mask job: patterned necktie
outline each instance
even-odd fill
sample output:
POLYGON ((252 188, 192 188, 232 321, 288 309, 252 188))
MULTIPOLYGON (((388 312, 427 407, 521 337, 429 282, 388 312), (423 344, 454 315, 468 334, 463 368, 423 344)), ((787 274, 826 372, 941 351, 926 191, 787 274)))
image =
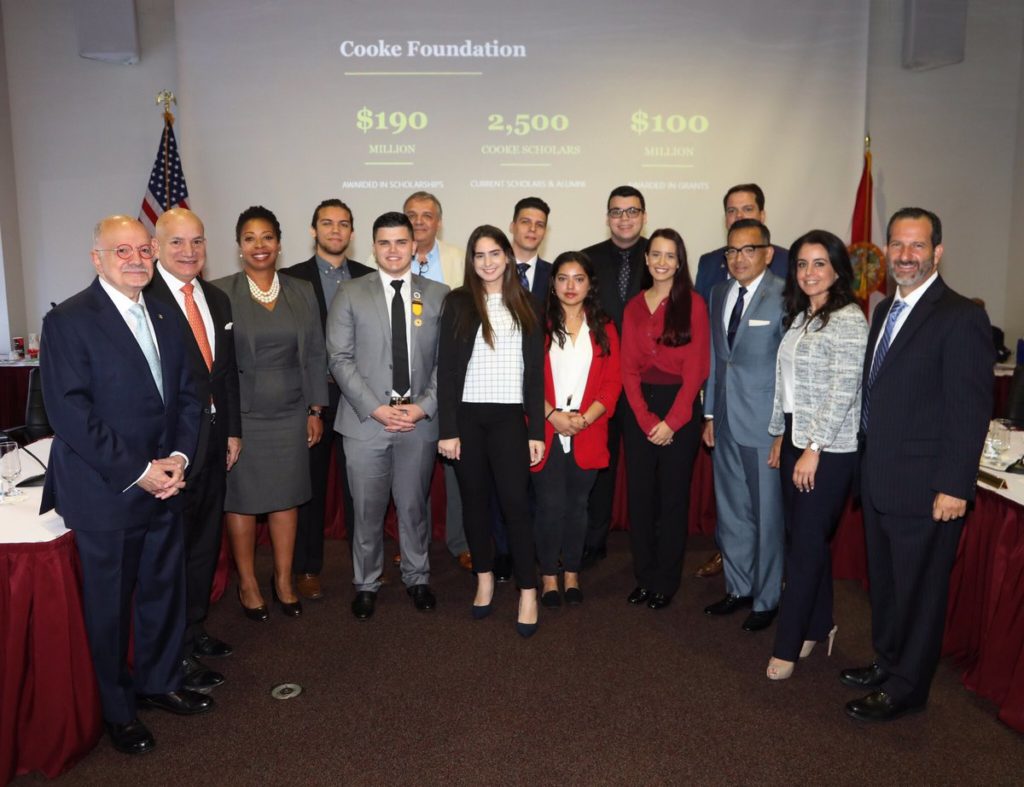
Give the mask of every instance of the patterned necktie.
POLYGON ((736 333, 741 322, 744 306, 744 299, 748 289, 740 285, 738 297, 730 316, 727 331, 727 339, 730 350, 732 349, 736 333))
POLYGON ((142 304, 136 303, 130 307, 129 311, 135 323, 135 337, 144 355, 161 398, 163 400, 162 372, 158 352, 147 321, 142 304))
POLYGON ((889 349, 897 320, 907 305, 904 300, 895 300, 887 318, 883 334, 875 353, 869 373, 868 380, 863 399, 861 417, 861 430, 865 431, 867 427, 871 389, 889 349))
POLYGON ((212 370, 213 358, 204 322, 194 299, 194 286, 191 282, 180 288, 184 295, 186 317, 208 370, 212 370))
POLYGON ((400 396, 406 395, 410 388, 408 349, 406 331, 406 316, 403 298, 401 292, 403 280, 392 280, 391 285, 395 291, 391 304, 392 356, 393 391, 400 396))
POLYGON ((527 275, 530 266, 526 263, 517 263, 517 269, 520 283, 525 290, 529 292, 530 290, 529 281, 527 275))
POLYGON ((617 288, 622 302, 626 303, 629 286, 630 272, 630 255, 628 250, 620 250, 620 264, 617 277, 617 288))

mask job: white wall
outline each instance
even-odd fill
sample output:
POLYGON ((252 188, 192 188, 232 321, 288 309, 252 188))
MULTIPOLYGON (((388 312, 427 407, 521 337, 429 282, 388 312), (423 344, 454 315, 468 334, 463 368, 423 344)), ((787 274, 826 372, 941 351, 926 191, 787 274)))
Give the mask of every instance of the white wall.
POLYGON ((1024 311, 1019 268, 1011 271, 1011 228, 1021 224, 1012 220, 1015 189, 1024 200, 1024 181, 1014 163, 1021 154, 1022 38, 1024 34, 1024 3, 1001 0, 973 0, 969 3, 965 61, 960 64, 922 72, 903 70, 901 62, 903 0, 873 0, 870 39, 867 116, 875 167, 876 196, 883 218, 905 205, 917 205, 935 211, 943 221, 945 253, 941 273, 950 285, 966 296, 984 298, 991 320, 1006 329, 1008 339, 1024 334, 1024 311), (1015 278, 1015 291, 1007 286, 1015 278))
POLYGON ((3 17, 0 13, 0 355, 4 354, 10 346, 10 336, 26 334, 20 332, 25 323, 24 288, 21 273, 18 225, 17 199, 14 172, 14 153, 11 136, 10 111, 5 50, 3 36, 3 17))
MULTIPOLYGON (((156 93, 163 88, 174 89, 176 72, 173 0, 137 0, 142 57, 140 64, 129 66, 103 63, 79 58, 73 16, 73 0, 2 0, 17 193, 18 223, 26 316, 11 328, 19 333, 37 332, 50 302, 58 302, 86 286, 94 274, 88 255, 93 224, 102 216, 120 211, 136 216, 157 148, 163 115, 154 102, 156 93)), ((3 224, 5 237, 11 229, 3 224)))
MULTIPOLYGON (((997 322, 1005 331, 1007 346, 1016 353, 1016 339, 1024 337, 1024 100, 1018 102, 1013 204, 1010 220, 1011 233, 1010 238, 1008 263, 1005 281, 1006 304, 1004 310, 1002 322, 997 322)), ((1022 58, 1019 81, 1021 92, 1024 92, 1024 58, 1022 58)), ((1022 30, 1018 42, 1019 49, 1024 50, 1024 30, 1022 30)))

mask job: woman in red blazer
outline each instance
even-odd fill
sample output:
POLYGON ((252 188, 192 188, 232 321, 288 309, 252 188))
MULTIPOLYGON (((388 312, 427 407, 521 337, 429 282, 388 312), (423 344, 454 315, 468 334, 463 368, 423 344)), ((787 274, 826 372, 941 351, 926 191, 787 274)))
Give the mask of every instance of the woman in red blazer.
POLYGON ((559 558, 564 568, 565 601, 570 604, 581 604, 583 597, 578 582, 587 525, 587 501, 599 469, 609 466, 608 418, 612 415, 621 390, 618 337, 613 324, 600 307, 592 265, 585 253, 572 251, 561 254, 553 263, 546 303, 545 405, 545 456, 533 470, 537 504, 535 519, 535 542, 542 575, 541 605, 551 609, 562 605, 557 582, 559 558))

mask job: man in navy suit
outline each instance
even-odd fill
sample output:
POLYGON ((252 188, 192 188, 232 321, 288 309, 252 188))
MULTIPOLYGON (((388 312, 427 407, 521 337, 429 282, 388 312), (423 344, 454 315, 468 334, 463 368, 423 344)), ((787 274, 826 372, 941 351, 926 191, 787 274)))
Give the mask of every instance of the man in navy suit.
POLYGON ((990 325, 983 309, 950 289, 936 271, 943 255, 941 220, 933 213, 920 208, 903 208, 894 214, 887 227, 888 274, 898 285, 897 293, 875 308, 864 364, 861 424, 861 494, 867 550, 875 661, 867 667, 844 670, 839 678, 847 686, 875 691, 846 705, 846 714, 861 721, 887 721, 924 708, 941 652, 950 574, 958 548, 968 502, 974 495, 980 455, 991 414, 994 354, 990 325))
POLYGON ((543 318, 544 309, 551 269, 551 263, 539 258, 539 249, 544 240, 550 211, 549 205, 542 199, 530 196, 519 200, 515 205, 513 219, 509 227, 510 240, 516 260, 520 281, 524 281, 533 298, 538 314, 543 318))
POLYGON ((98 276, 89 287, 53 309, 43 321, 41 373, 46 410, 55 435, 45 481, 41 511, 56 510, 75 534, 82 572, 84 617, 106 725, 115 748, 126 753, 150 752, 156 741, 136 716, 136 706, 158 708, 186 716, 213 709, 213 699, 182 688, 180 653, 185 624, 185 578, 181 509, 184 472, 197 444, 200 407, 187 366, 176 314, 141 294, 152 278, 154 250, 147 230, 134 218, 112 215, 95 226, 92 260, 98 276), (128 637, 134 628, 134 669, 127 669, 128 637))
MULTIPOLYGON (((339 387, 325 365, 329 394, 329 405, 320 415, 325 425, 322 439, 309 450, 312 498, 299 507, 293 566, 297 592, 306 599, 315 600, 323 596, 320 575, 323 566, 324 524, 331 450, 333 446, 342 492, 345 525, 351 538, 355 519, 352 497, 346 475, 346 459, 342 441, 332 429, 341 395, 339 387)), ((348 258, 348 249, 354 233, 352 210, 338 198, 322 200, 314 211, 310 228, 315 246, 314 257, 279 271, 310 282, 318 302, 322 326, 326 335, 327 314, 336 293, 350 281, 373 272, 373 268, 348 258)))
POLYGON ((206 667, 199 658, 228 656, 232 651, 231 646, 205 632, 212 585, 221 546, 226 477, 241 451, 241 418, 230 300, 220 289, 204 282, 201 275, 206 263, 206 240, 202 221, 187 208, 172 208, 160 216, 155 228, 158 262, 154 277, 144 293, 179 316, 179 335, 202 409, 197 447, 186 474, 183 515, 186 559, 186 626, 181 656, 186 688, 205 692, 224 682, 223 675, 206 667))

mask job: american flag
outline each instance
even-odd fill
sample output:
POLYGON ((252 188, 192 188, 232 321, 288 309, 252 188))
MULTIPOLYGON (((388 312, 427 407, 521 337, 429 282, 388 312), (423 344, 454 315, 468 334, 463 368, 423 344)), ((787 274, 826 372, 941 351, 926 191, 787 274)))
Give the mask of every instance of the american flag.
POLYGON ((167 118, 158 150, 140 212, 139 219, 152 234, 155 230, 155 223, 161 214, 172 207, 188 207, 188 191, 179 156, 171 119, 167 118))

